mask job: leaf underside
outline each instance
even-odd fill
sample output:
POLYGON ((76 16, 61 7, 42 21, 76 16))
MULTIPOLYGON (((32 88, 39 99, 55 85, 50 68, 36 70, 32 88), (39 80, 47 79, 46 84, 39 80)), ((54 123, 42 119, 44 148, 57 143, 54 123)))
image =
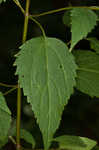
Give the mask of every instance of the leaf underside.
POLYGON ((76 61, 78 65, 77 78, 77 82, 76 86, 78 90, 82 91, 82 92, 87 94, 91 96, 92 97, 94 96, 99 97, 99 55, 96 54, 96 53, 89 51, 78 50, 78 52, 77 50, 74 54, 76 59, 76 61))
POLYGON ((60 149, 73 150, 90 150, 97 144, 96 141, 86 138, 78 136, 66 135, 62 135, 64 136, 57 137, 53 140, 59 143, 59 147, 60 149))
POLYGON ((72 35, 71 44, 70 50, 72 50, 75 45, 81 40, 86 37, 89 32, 91 32, 94 27, 95 27, 96 23, 98 17, 97 16, 92 10, 85 8, 73 8, 71 11, 71 31, 72 35))
POLYGON ((74 57, 73 56, 68 50, 67 46, 61 41, 55 38, 49 38, 43 39, 43 37, 37 37, 39 38, 34 38, 28 41, 23 45, 21 46, 21 50, 18 55, 16 59, 15 64, 17 67, 16 74, 19 75, 19 81, 20 85, 23 89, 24 93, 27 97, 28 102, 32 104, 32 110, 33 110, 43 136, 44 144, 45 149, 48 149, 51 143, 53 135, 58 127, 61 119, 62 112, 64 108, 64 105, 66 105, 70 96, 73 92, 73 88, 75 85, 76 69, 77 67, 74 61, 74 57))

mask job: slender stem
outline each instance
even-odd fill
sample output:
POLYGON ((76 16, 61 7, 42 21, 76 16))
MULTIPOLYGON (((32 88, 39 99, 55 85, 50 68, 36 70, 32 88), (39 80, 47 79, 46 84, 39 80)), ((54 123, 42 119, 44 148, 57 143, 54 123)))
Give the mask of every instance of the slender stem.
POLYGON ((32 15, 29 15, 29 12, 27 11, 29 8, 30 2, 30 0, 26 6, 26 10, 25 12, 18 0, 13 0, 14 3, 19 7, 21 11, 24 15, 25 17, 24 26, 23 37, 22 41, 24 44, 25 39, 26 41, 27 33, 28 23, 28 19, 30 19, 38 25, 42 32, 44 39, 46 37, 45 32, 43 28, 39 22, 35 19, 34 19, 32 15))
POLYGON ((39 17, 43 16, 48 15, 59 12, 71 9, 73 7, 63 7, 65 8, 56 9, 49 11, 38 14, 30 15, 33 17, 39 17))
MULTIPOLYGON (((46 37, 45 34, 45 32, 43 28, 40 23, 36 20, 34 18, 47 15, 60 12, 62 11, 69 10, 75 8, 85 8, 93 10, 99 10, 99 7, 95 6, 74 6, 66 7, 58 9, 56 9, 49 11, 38 14, 32 15, 28 13, 25 13, 25 12, 18 0, 13 0, 20 9, 22 13, 26 16, 27 16, 26 20, 28 20, 28 18, 34 21, 40 28, 42 32, 44 37, 46 37)), ((24 35, 23 42, 25 38, 26 38, 24 35)), ((30 5, 27 5, 27 9, 28 7, 30 5)), ((28 25, 27 23, 26 25, 28 25)))
MULTIPOLYGON (((93 10, 99 10, 99 7, 95 6, 69 6, 71 7, 66 7, 52 10, 38 14, 33 14, 29 16, 36 17, 38 17, 47 15, 60 12, 67 10, 69 10, 75 8, 85 8, 93 10)), ((12 0, 15 2, 13 3, 17 3, 16 4, 20 9, 23 14, 24 14, 24 10, 18 0, 12 0)))
POLYGON ((68 46, 69 44, 70 46, 71 40, 67 43, 68 46))
POLYGON ((11 136, 9 136, 10 141, 11 140, 14 145, 16 145, 16 143, 15 139, 11 136))
MULTIPOLYGON (((99 7, 95 6, 69 6, 71 7, 66 7, 52 10, 38 14, 33 14, 29 16, 36 17, 38 17, 47 15, 60 12, 67 10, 69 10, 75 8, 85 8, 93 10, 99 10, 99 7)), ((14 2, 15 4, 16 2, 16 4, 20 9, 23 14, 24 14, 24 10, 18 0, 13 0, 14 2), (18 1, 19 2, 17 2, 17 1, 18 1)))
POLYGON ((29 16, 29 20, 30 19, 38 25, 42 32, 44 38, 46 38, 46 35, 44 30, 41 24, 35 19, 31 16, 29 16))
MULTIPOLYGON (((18 85, 17 100, 17 117, 16 132, 16 149, 19 150, 21 149, 20 138, 20 132, 21 118, 21 89, 19 83, 18 85)), ((26 6, 25 15, 24 26, 23 35, 22 42, 23 44, 26 40, 28 27, 29 13, 30 0, 26 0, 26 6)))
POLYGON ((16 87, 18 85, 11 85, 3 83, 0 83, 0 86, 7 87, 16 87))
POLYGON ((3 94, 4 96, 9 94, 13 91, 17 89, 17 85, 16 87, 14 87, 9 90, 3 94))
POLYGON ((20 128, 21 114, 21 88, 19 87, 19 83, 18 85, 17 98, 17 116, 16 129, 16 149, 19 150, 21 149, 20 142, 20 128))
POLYGON ((21 5, 19 1, 17 0, 13 0, 13 1, 20 9, 23 14, 25 13, 24 10, 21 5))
POLYGON ((71 7, 67 7, 56 9, 49 11, 38 14, 30 15, 33 17, 38 17, 47 15, 60 12, 67 10, 69 10, 75 8, 85 8, 93 10, 99 10, 99 7, 95 6, 89 6, 91 7, 85 6, 69 6, 71 7))
POLYGON ((23 44, 26 40, 28 27, 29 16, 29 12, 30 0, 26 0, 26 4, 25 17, 24 24, 23 37, 22 42, 23 44))

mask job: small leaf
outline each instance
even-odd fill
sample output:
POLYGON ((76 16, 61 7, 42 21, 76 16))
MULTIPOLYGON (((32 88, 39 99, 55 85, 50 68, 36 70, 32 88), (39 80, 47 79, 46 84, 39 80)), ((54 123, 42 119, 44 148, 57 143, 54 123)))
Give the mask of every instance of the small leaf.
MULTIPOLYGON (((28 131, 24 129, 20 129, 20 138, 23 139, 28 143, 32 145, 32 148, 36 147, 35 146, 35 141, 31 133, 28 131)), ((16 136, 16 126, 14 126, 10 132, 10 134, 8 135, 12 136, 16 136)))
POLYGON ((36 147, 35 146, 35 141, 31 133, 24 129, 21 129, 20 134, 21 139, 23 139, 28 143, 32 144, 32 148, 36 147))
POLYGON ((92 10, 85 8, 73 8, 71 11, 71 27, 72 37, 70 50, 70 52, 77 43, 78 42, 87 36, 88 33, 92 31, 91 30, 95 27, 96 23, 98 17, 97 16, 92 10))
POLYGON ((98 53, 99 55, 99 40, 98 40, 94 37, 92 38, 87 38, 87 39, 90 43, 91 49, 95 50, 97 54, 98 53))
POLYGON ((64 107, 68 102, 68 100, 73 92, 73 88, 75 85, 76 70, 77 66, 76 66, 73 55, 70 53, 65 43, 55 38, 48 38, 44 39, 43 37, 37 37, 39 38, 34 38, 28 41, 24 44, 21 46, 21 50, 17 56, 17 58, 15 64, 17 65, 17 69, 16 74, 19 75, 19 81, 20 85, 23 89, 25 95, 32 106, 32 110, 33 110, 36 117, 42 133, 43 134, 44 146, 46 150, 48 149, 51 143, 53 135, 58 127, 61 119, 62 112, 64 108, 64 107))
POLYGON ((93 97, 94 96, 99 97, 99 55, 98 55, 95 53, 90 51, 86 51, 81 50, 77 51, 74 54, 74 55, 76 59, 76 61, 78 65, 77 77, 77 81, 76 88, 82 92, 87 94, 93 97))
POLYGON ((64 136, 57 137, 53 140, 59 143, 59 148, 61 149, 76 150, 90 150, 97 144, 96 141, 94 141, 90 139, 78 136, 66 135, 62 135, 64 136))
POLYGON ((10 127, 11 119, 11 113, 6 103, 5 99, 0 91, 0 147, 4 145, 6 143, 7 139, 8 132, 10 127))
POLYGON ((70 15, 70 10, 69 10, 65 12, 63 16, 63 22, 66 26, 70 27, 71 26, 70 22, 71 24, 70 15))

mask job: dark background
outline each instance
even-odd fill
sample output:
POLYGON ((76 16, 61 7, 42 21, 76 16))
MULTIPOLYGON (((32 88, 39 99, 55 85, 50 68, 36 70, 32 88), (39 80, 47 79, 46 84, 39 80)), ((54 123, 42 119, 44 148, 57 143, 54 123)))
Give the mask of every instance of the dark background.
MULTIPOLYGON (((6 83, 9 84, 17 84, 17 76, 14 75, 16 68, 12 66, 15 59, 14 56, 19 50, 19 47, 22 43, 22 38, 24 18, 22 14, 19 9, 13 2, 12 0, 7 0, 7 2, 0 5, 0 82, 6 83)), ((99 99, 97 98, 90 98, 89 96, 79 92, 79 91, 75 90, 74 94, 72 95, 70 100, 67 106, 65 107, 60 126, 55 135, 59 135, 68 134, 78 135, 88 137, 96 140, 99 141, 99 99)), ((62 21, 62 17, 64 13, 65 12, 60 12, 60 13, 49 15, 43 16, 37 19, 39 20, 39 21, 43 26, 47 35, 47 36, 56 37, 66 42, 70 40, 71 33, 70 35, 70 28, 65 26, 62 21)), ((70 5, 81 6, 99 6, 99 1, 97 0, 41 0, 34 0, 36 1, 31 0, 31 4, 30 11, 31 14, 36 14, 50 10, 68 6, 70 5)), ((26 102, 26 97, 23 96, 22 99, 22 127, 23 127, 30 131, 34 136, 37 142, 36 148, 42 147, 42 139, 40 131, 38 125, 37 125, 30 107, 26 102)), ((12 112, 13 121, 12 125, 12 127, 14 123, 16 118, 16 91, 14 91, 14 92, 7 95, 5 97, 7 101, 8 105, 12 112)), ((39 29, 33 22, 29 21, 29 24, 28 35, 27 39, 29 39, 36 36, 39 36, 41 33, 39 29)), ((90 47, 86 41, 82 40, 77 46, 77 48, 81 48, 85 49, 90 47)), ((92 31, 91 35, 96 37, 99 38, 98 33, 99 35, 99 25, 92 31)), ((14 149, 13 145, 9 140, 9 145, 8 143, 4 148, 9 150, 14 149)), ((9 88, 0 87, 0 92, 1 90, 4 94, 8 89, 9 91, 9 88)), ((23 9, 25 6, 25 1, 19 1, 22 3, 23 9)), ((23 142, 22 140, 23 144, 26 144, 23 142)))

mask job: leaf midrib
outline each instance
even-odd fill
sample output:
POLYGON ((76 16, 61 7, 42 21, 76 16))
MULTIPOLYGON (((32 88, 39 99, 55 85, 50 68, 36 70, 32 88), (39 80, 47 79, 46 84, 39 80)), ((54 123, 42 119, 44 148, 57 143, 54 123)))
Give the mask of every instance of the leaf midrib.
MULTIPOLYGON (((49 88, 50 90, 49 85, 49 79, 48 66, 48 58, 47 53, 48 43, 46 38, 44 41, 45 57, 46 66, 47 80, 47 84, 48 98, 48 105, 50 106, 50 97, 49 88), (46 42, 47 42, 47 43, 46 44, 46 42)), ((48 107, 48 126, 47 139, 47 143, 49 141, 49 137, 50 125, 50 115, 49 115, 51 111, 50 112, 50 108, 52 107, 48 107)))
MULTIPOLYGON (((56 55, 60 63, 61 65, 62 63, 62 70, 64 78, 65 85, 70 85, 68 83, 68 79, 66 78, 67 76, 65 72, 65 71, 62 60, 58 54, 55 50, 54 48, 51 48, 56 55)), ((69 88, 67 88, 67 93, 69 93, 69 88)))

